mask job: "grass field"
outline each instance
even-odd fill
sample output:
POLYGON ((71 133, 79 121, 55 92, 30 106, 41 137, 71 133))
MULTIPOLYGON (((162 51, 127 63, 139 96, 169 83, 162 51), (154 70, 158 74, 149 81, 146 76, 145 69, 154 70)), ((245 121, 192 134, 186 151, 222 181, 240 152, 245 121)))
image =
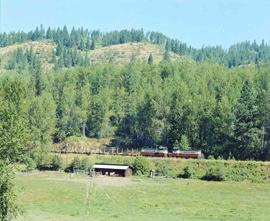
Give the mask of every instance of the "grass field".
POLYGON ((242 182, 207 182, 196 180, 170 179, 165 179, 159 178, 155 179, 141 178, 136 177, 128 178, 92 178, 77 175, 71 176, 67 174, 54 172, 46 172, 42 173, 19 174, 16 178, 16 185, 18 189, 18 200, 25 213, 17 220, 22 221, 32 221, 58 220, 56 221, 85 220, 97 221, 106 220, 153 220, 157 221, 162 220, 235 220, 270 220, 270 214, 268 206, 270 205, 270 184, 258 184, 242 182))

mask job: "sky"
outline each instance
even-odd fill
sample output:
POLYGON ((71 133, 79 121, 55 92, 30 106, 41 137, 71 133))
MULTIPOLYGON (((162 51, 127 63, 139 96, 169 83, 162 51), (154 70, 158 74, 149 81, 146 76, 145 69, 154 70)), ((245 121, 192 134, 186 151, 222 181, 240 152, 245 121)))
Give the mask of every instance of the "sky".
POLYGON ((169 37, 178 39, 195 47, 221 45, 225 47, 237 42, 248 40, 254 40, 270 42, 270 0, 166 0, 0 0, 1 4, 0 13, 0 31, 5 32, 21 30, 28 31, 33 29, 41 24, 46 28, 49 26, 54 27, 61 27, 65 25, 70 28, 75 27, 84 27, 91 30, 96 29, 103 31, 137 28, 143 28, 146 32, 151 30, 161 32, 169 37))

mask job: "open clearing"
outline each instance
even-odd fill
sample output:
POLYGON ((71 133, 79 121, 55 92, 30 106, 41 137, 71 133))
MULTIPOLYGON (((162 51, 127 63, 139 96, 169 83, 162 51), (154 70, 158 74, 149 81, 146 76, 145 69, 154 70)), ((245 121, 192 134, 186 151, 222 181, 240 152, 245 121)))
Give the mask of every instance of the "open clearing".
POLYGON ((16 180, 16 185, 18 189, 19 202, 23 208, 24 214, 17 220, 24 221, 43 221, 62 220, 60 221, 79 220, 149 220, 219 220, 270 220, 270 213, 268 207, 270 204, 270 184, 239 183, 229 182, 207 182, 196 180, 170 179, 163 179, 161 178, 153 179, 133 177, 129 178, 115 178, 103 177, 94 179, 84 176, 76 175, 72 176, 63 173, 49 172, 38 173, 17 175, 16 180))

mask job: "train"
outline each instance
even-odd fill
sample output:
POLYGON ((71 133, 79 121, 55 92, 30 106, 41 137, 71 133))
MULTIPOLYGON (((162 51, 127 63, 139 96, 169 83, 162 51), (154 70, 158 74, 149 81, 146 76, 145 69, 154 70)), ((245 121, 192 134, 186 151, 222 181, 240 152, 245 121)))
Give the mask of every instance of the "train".
POLYGON ((171 152, 169 152, 167 147, 159 146, 161 147, 150 147, 141 149, 140 155, 142 156, 149 157, 167 157, 180 158, 184 158, 188 159, 189 158, 198 159, 203 158, 203 156, 201 150, 181 150, 173 149, 173 151, 171 152))

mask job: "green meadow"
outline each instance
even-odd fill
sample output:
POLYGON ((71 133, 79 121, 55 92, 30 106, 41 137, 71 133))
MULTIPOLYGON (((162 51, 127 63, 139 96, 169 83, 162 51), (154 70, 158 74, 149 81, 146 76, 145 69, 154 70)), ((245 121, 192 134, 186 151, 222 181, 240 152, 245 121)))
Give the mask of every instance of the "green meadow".
POLYGON ((17 219, 19 221, 57 221, 82 221, 86 220, 97 221, 124 220, 122 221, 135 220, 153 220, 157 221, 162 220, 236 220, 263 220, 267 221, 270 220, 270 214, 268 206, 270 205, 270 184, 263 183, 239 182, 210 182, 195 180, 155 178, 155 179, 136 177, 125 178, 107 177, 100 177, 92 178, 82 175, 73 175, 57 172, 34 172, 28 173, 17 174, 15 181, 17 190, 18 200, 23 212, 17 219))

